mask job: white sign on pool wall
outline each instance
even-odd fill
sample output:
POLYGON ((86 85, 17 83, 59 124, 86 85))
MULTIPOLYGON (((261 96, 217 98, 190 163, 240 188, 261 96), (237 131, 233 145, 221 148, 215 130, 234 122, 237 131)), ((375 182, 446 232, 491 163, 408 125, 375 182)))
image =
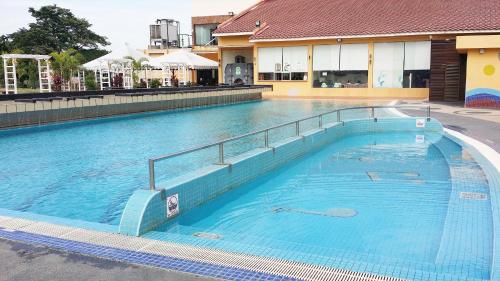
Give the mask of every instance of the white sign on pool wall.
POLYGON ((426 122, 426 120, 424 119, 416 119, 416 127, 419 128, 425 128, 426 122))
POLYGON ((178 213, 179 215, 179 205, 178 194, 174 194, 174 195, 167 197, 166 201, 167 211, 167 218, 170 218, 176 216, 178 213))
POLYGON ((425 136, 423 135, 416 135, 416 143, 424 143, 425 141, 425 136))

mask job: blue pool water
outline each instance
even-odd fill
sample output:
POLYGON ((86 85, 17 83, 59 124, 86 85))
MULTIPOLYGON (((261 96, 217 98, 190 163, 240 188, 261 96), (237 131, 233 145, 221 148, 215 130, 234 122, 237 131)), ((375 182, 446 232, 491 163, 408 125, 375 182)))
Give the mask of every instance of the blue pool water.
MULTIPOLYGON (((0 208, 31 213, 117 225, 127 199, 136 189, 146 187, 148 183, 147 159, 159 155, 213 142, 244 133, 332 110, 344 106, 327 100, 272 100, 241 104, 182 111, 131 115, 127 117, 111 118, 94 121, 73 122, 56 125, 0 131, 0 208)), ((215 163, 217 154, 206 150, 205 154, 197 155, 158 167, 159 171, 167 171, 169 177, 191 170, 208 163, 215 163)), ((249 148, 238 143, 226 147, 228 155, 249 148)), ((272 139, 291 132, 294 128, 290 128, 272 135, 272 139)), ((367 112, 357 112, 343 118, 367 116, 367 112)), ((305 130, 314 123, 304 123, 305 130)))
POLYGON ((492 220, 487 181, 480 167, 462 147, 448 139, 435 134, 427 134, 423 143, 412 133, 380 133, 357 135, 347 137, 265 176, 228 192, 205 204, 185 213, 156 231, 148 233, 145 237, 284 259, 418 280, 485 280, 489 279, 492 256, 492 220), (466 199, 471 192, 485 196, 485 200, 466 199))

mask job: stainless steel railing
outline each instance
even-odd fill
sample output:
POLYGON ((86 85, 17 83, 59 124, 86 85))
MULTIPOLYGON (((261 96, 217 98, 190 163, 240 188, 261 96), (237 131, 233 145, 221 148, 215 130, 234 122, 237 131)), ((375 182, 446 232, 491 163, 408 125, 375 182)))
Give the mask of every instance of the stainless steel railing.
POLYGON ((338 109, 313 116, 285 123, 275 126, 226 139, 209 144, 196 147, 173 153, 149 159, 148 161, 149 165, 149 186, 151 191, 156 190, 155 175, 155 163, 165 160, 170 159, 209 148, 218 147, 218 162, 215 164, 222 165, 227 165, 224 160, 224 144, 236 141, 244 138, 261 134, 264 134, 264 147, 269 149, 269 133, 274 130, 295 124, 295 136, 300 136, 300 125, 302 122, 314 119, 318 119, 318 129, 323 129, 323 118, 328 115, 336 114, 336 123, 343 123, 340 112, 365 109, 370 109, 370 118, 375 119, 376 121, 375 109, 410 109, 425 110, 427 119, 429 120, 431 116, 431 106, 367 106, 363 107, 353 107, 338 109))

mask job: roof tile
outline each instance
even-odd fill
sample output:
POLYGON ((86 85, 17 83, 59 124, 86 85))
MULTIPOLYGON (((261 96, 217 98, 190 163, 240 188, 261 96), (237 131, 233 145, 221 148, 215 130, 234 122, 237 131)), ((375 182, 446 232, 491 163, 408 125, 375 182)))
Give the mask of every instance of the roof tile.
POLYGON ((500 0, 263 0, 220 26, 215 33, 231 33, 254 32, 257 19, 266 25, 265 29, 253 35, 251 39, 257 40, 268 39, 287 39, 300 38, 364 36, 409 33, 430 33, 474 31, 491 31, 500 32, 500 0))

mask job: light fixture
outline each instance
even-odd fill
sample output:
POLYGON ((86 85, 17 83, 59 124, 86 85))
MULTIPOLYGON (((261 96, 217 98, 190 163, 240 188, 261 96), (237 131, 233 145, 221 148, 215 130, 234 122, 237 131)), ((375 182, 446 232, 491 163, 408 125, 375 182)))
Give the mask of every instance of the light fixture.
POLYGON ((337 42, 341 42, 342 40, 343 39, 339 38, 338 37, 337 42))
POLYGON ((485 49, 484 48, 480 48, 479 51, 480 54, 484 54, 485 53, 485 49))

